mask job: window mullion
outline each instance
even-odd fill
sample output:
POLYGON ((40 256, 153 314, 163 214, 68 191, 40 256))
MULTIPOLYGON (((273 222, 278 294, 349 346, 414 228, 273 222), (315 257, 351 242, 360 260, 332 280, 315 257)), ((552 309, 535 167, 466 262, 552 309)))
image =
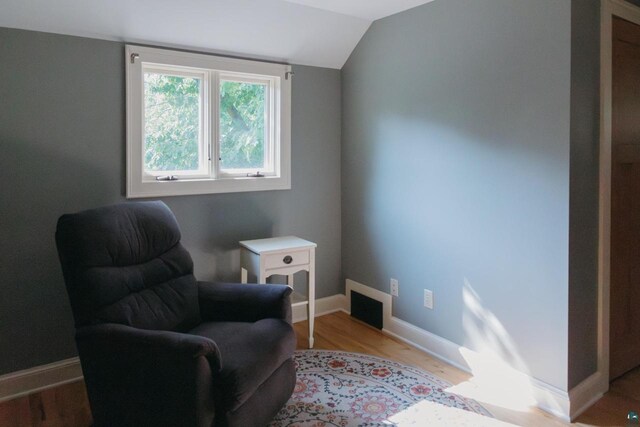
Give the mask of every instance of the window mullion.
POLYGON ((280 139, 278 133, 280 125, 279 118, 280 118, 279 105, 280 93, 278 83, 275 79, 272 82, 271 94, 272 94, 270 107, 271 109, 270 122, 272 126, 271 130, 272 146, 272 157, 271 155, 272 169, 273 173, 276 174, 280 171, 278 164, 280 145, 279 141, 280 139))

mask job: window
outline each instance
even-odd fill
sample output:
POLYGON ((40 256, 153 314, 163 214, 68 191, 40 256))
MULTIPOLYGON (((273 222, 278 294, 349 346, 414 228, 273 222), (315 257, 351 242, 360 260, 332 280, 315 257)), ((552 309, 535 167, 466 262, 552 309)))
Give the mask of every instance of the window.
POLYGON ((127 198, 285 189, 290 189, 290 90, 289 67, 284 65, 128 45, 126 49, 127 87, 127 198))

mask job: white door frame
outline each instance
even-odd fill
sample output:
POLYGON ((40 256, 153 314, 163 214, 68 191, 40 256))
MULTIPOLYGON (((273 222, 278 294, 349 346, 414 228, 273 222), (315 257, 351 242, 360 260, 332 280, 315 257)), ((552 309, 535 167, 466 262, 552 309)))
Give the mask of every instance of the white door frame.
POLYGON ((610 303, 610 249, 611 213, 611 184, 612 150, 612 61, 613 16, 616 16, 640 25, 640 8, 622 0, 602 0, 601 19, 601 87, 600 147, 599 172, 599 237, 598 260, 598 370, 608 383, 610 354, 609 349, 610 303))

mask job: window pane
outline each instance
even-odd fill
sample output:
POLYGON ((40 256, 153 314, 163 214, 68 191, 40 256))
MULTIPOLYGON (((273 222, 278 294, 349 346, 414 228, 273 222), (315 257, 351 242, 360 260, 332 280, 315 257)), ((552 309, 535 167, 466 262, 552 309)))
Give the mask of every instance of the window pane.
POLYGON ((144 165, 146 170, 150 172, 159 171, 195 171, 199 169, 200 160, 201 112, 200 92, 202 82, 199 78, 179 76, 150 72, 144 72, 144 95, 145 115, 144 119, 145 129, 144 165))
POLYGON ((227 81, 221 81, 220 86, 220 164, 222 169, 261 169, 265 167, 265 120, 266 84, 227 81))

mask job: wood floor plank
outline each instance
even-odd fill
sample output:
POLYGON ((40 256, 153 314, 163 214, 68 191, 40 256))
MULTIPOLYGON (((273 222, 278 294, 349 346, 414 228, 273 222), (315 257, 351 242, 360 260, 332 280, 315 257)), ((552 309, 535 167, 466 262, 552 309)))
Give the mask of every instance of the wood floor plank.
POLYGON ((68 387, 62 387, 45 390, 39 393, 30 396, 30 404, 33 427, 63 427, 86 426, 91 425, 91 416, 86 393, 86 389, 83 382, 71 383, 68 387))
POLYGON ((30 416, 29 396, 25 396, 0 404, 0 426, 5 427, 31 427, 30 416))

